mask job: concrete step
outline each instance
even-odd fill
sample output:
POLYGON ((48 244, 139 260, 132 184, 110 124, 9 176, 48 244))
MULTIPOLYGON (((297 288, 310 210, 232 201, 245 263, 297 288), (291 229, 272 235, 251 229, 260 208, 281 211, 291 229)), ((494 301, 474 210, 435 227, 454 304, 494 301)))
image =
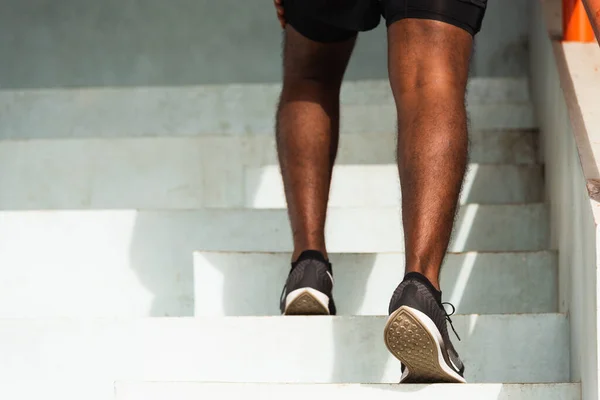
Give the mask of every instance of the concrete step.
MULTIPOLYGON (((104 238, 98 237, 102 244, 89 244, 79 251, 70 248, 69 240, 55 240, 35 254, 23 253, 25 245, 0 255, 0 263, 12 266, 4 269, 0 283, 0 317, 125 317, 219 315, 276 315, 281 288, 288 272, 290 256, 285 253, 196 253, 194 267, 190 256, 193 240, 178 246, 168 243, 163 246, 156 244, 156 250, 147 250, 148 256, 135 247, 130 252, 126 245, 111 244, 104 238)), ((533 253, 483 253, 449 254, 441 276, 445 300, 453 302, 459 313, 495 313, 552 312, 556 310, 556 255, 549 252, 533 253)), ((405 258, 400 253, 380 253, 376 254, 332 254, 336 283, 335 294, 340 315, 381 315, 386 313, 389 297, 402 275, 405 258)))
MULTIPOLYGON (((211 134, 245 135, 250 134, 270 134, 273 130, 275 107, 279 93, 278 85, 227 85, 217 86, 154 88, 112 88, 5 91, 0 92, 0 139, 148 136, 193 136, 211 134)), ((527 91, 527 81, 508 79, 495 80, 487 78, 471 81, 468 99, 471 124, 474 129, 536 128, 527 91)), ((362 82, 358 84, 346 86, 342 103, 342 129, 345 133, 388 132, 395 130, 396 112, 389 91, 383 83, 362 82)))
POLYGON ((105 385, 98 384, 98 382, 82 379, 75 380, 66 378, 61 380, 38 379, 34 380, 24 378, 18 381, 0 381, 0 398, 14 400, 50 399, 71 400, 115 400, 114 387, 112 391, 105 385))
MULTIPOLYGON (((253 252, 290 251, 292 247, 286 210, 237 210, 206 209, 197 211, 56 211, 0 212, 0 262, 4 272, 0 284, 0 316, 143 315, 193 315, 193 252, 198 251, 242 251, 253 252)), ((540 204, 524 205, 462 206, 450 252, 478 251, 508 252, 547 250, 547 230, 546 208, 540 204)), ((360 253, 402 252, 404 243, 398 210, 394 208, 375 209, 331 209, 328 217, 327 234, 329 251, 360 253)))
MULTIPOLYGON (((223 105, 213 99, 214 106, 210 107, 200 106, 190 110, 190 104, 184 105, 184 100, 177 99, 172 106, 159 109, 160 105, 133 105, 129 107, 117 100, 118 95, 111 101, 107 101, 100 110, 94 102, 83 109, 70 104, 59 110, 53 105, 45 109, 39 109, 33 104, 24 104, 23 108, 32 107, 21 112, 14 110, 22 107, 13 107, 10 116, 0 112, 0 139, 102 138, 176 136, 184 137, 214 135, 244 136, 249 135, 272 135, 274 128, 275 106, 270 104, 266 108, 264 104, 251 105, 244 103, 223 105), (55 117, 62 114, 62 118, 55 117)), ((537 127, 531 104, 527 103, 518 104, 476 105, 468 107, 470 128, 476 130, 521 129, 533 129, 537 127)), ((388 133, 396 131, 397 118, 395 105, 343 105, 341 109, 340 130, 345 134, 388 133)), ((44 100, 44 104, 53 102, 51 97, 44 100)), ((80 103, 89 103, 85 99, 80 103)))
MULTIPOLYGON (((551 252, 530 253, 472 253, 448 254, 442 272, 441 283, 445 301, 453 303, 458 313, 501 314, 516 313, 555 312, 557 308, 557 266, 556 254, 551 252)), ((195 316, 279 315, 279 297, 289 271, 290 253, 219 253, 205 252, 195 254, 194 280, 195 284, 195 316)), ((386 315, 391 295, 404 275, 404 254, 398 253, 378 254, 331 254, 335 281, 334 294, 339 315, 386 315)))
MULTIPOLYGON (((205 209, 196 211, 78 211, 0 212, 0 254, 9 254, 18 248, 21 257, 31 253, 30 249, 42 249, 50 254, 64 254, 65 246, 73 252, 73 257, 84 249, 90 254, 98 254, 109 245, 111 254, 124 249, 138 257, 144 252, 151 259, 163 251, 189 250, 188 258, 193 250, 238 251, 287 251, 292 248, 286 210, 205 209)), ((547 230, 546 207, 542 204, 521 205, 470 205, 461 207, 456 225, 456 234, 450 248, 451 252, 476 251, 530 251, 547 249, 547 230)), ((331 209, 328 216, 327 235, 330 252, 390 252, 403 250, 403 237, 398 210, 394 208, 331 209)))
POLYGON ((370 399, 379 400, 396 400, 400 398, 410 400, 437 400, 445 398, 467 400, 579 400, 581 395, 579 384, 486 384, 446 385, 442 384, 430 385, 407 385, 385 384, 372 385, 356 384, 337 385, 299 384, 237 384, 180 382, 176 383, 160 382, 139 382, 135 383, 119 382, 116 385, 116 400, 179 400, 252 398, 268 400, 282 399, 293 400, 304 400, 308 398, 358 400, 370 399))
MULTIPOLYGON (((267 165, 276 165, 277 159, 273 135, 242 137, 163 138, 0 141, 0 209, 114 209, 131 208, 154 209, 187 209, 203 207, 242 207, 247 205, 246 199, 245 178, 250 169, 267 165)), ((532 164, 536 162, 535 154, 537 134, 530 131, 474 131, 471 135, 471 162, 479 163, 532 164)), ((378 135, 346 135, 341 141, 338 159, 338 168, 351 168, 347 165, 395 164, 395 135, 389 133, 378 135)), ((393 189, 393 181, 388 181, 386 187, 393 189)))
MULTIPOLYGON (((508 165, 470 164, 465 180, 461 197, 461 204, 473 203, 488 204, 501 204, 538 202, 543 200, 543 168, 538 165, 508 165)), ((331 207, 375 207, 400 206, 400 185, 396 163, 386 165, 339 165, 334 170, 329 203, 331 207)), ((277 165, 247 169, 245 190, 247 207, 260 208, 283 208, 287 206, 281 173, 277 165)))
POLYGON ((317 398, 350 399, 395 399, 400 398, 429 400, 442 398, 476 400, 580 400, 580 383, 518 384, 412 385, 382 384, 292 384, 173 382, 116 382, 112 391, 104 385, 100 388, 92 382, 66 380, 61 382, 55 381, 31 381, 0 383, 0 398, 13 400, 50 399, 73 400, 168 400, 228 399, 249 396, 259 399, 305 399, 311 395, 317 398))
MULTIPOLYGON (((517 103, 513 104, 492 104, 472 105, 467 108, 470 128, 475 130, 524 129, 534 129, 538 127, 533 111, 533 107, 528 103, 517 103)), ((345 106, 341 110, 340 130, 345 133, 363 133, 367 132, 380 133, 395 131, 397 124, 396 108, 394 105, 384 106, 365 105, 367 106, 345 106)), ((254 126, 247 126, 251 132, 270 132, 259 126, 258 120, 254 126)), ((274 119, 269 116, 269 120, 274 119)), ((236 131, 232 129, 232 134, 236 131)))
MULTIPOLYGON (((89 392, 112 394, 114 381, 179 381, 229 382, 312 383, 396 383, 400 376, 400 364, 385 348, 382 335, 386 317, 236 317, 232 318, 156 318, 127 320, 63 319, 0 319, 0 351, 3 357, 0 369, 3 382, 44 381, 59 381, 87 382, 89 392)), ((566 382, 569 378, 568 324, 565 316, 558 314, 532 314, 504 316, 453 316, 454 325, 463 340, 455 344, 466 365, 466 377, 470 383, 543 383, 566 382)))
MULTIPOLYGON (((468 103, 486 104, 491 103, 509 103, 530 102, 529 85, 527 78, 511 78, 473 77, 468 81, 467 96, 468 103)), ((394 101, 388 80, 366 80, 362 81, 346 81, 342 88, 341 99, 342 103, 349 104, 381 104, 392 103, 394 101)), ((278 96, 280 85, 272 85, 267 89, 263 85, 263 90, 271 90, 273 95, 278 96)))
MULTIPOLYGON (((69 249, 69 240, 51 242, 55 249, 42 247, 37 255, 21 253, 17 249, 0 256, 0 263, 12 266, 4 269, 0 283, 0 317, 123 317, 217 315, 279 315, 278 300, 289 269, 290 254, 284 253, 196 253, 193 267, 188 243, 181 246, 158 246, 145 257, 139 249, 130 253, 125 245, 120 250, 107 244, 98 246, 95 251, 89 243, 81 252, 69 249)), ((530 253, 473 253, 449 254, 442 272, 442 285, 445 300, 452 302, 460 313, 500 314, 556 311, 556 255, 551 252, 530 253)), ((335 297, 340 315, 382 315, 386 313, 390 295, 403 275, 404 255, 399 253, 373 254, 331 254, 336 282, 335 297)))
MULTIPOLYGON (((511 130, 475 130, 471 129, 469 133, 470 139, 470 162, 485 164, 534 164, 539 162, 537 153, 538 143, 538 131, 525 129, 511 130)), ((392 164, 396 162, 396 152, 397 136, 395 132, 385 133, 353 134, 344 134, 340 139, 338 155, 336 160, 338 165, 343 164, 357 165, 362 164, 392 164)), ((245 141, 246 145, 242 157, 247 160, 245 164, 251 166, 260 166, 277 164, 278 159, 275 151, 276 145, 274 135, 256 135, 243 138, 230 138, 245 141)))

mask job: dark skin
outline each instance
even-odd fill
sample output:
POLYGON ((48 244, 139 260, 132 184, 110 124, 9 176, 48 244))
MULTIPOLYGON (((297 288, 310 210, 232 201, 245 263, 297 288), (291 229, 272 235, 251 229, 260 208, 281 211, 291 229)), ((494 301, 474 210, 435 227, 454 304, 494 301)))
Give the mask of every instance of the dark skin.
MULTIPOLYGON (((419 19, 403 19, 392 24, 388 29, 388 61, 389 76, 398 114, 398 166, 402 192, 402 214, 405 234, 406 272, 418 272, 424 275, 439 289, 439 273, 449 244, 468 155, 467 115, 464 101, 473 41, 469 33, 452 25, 438 21, 419 19)), ((294 242, 293 260, 304 250, 313 249, 327 254, 324 231, 329 190, 339 137, 339 94, 344 73, 355 43, 355 38, 339 43, 318 43, 304 37, 286 22, 281 0, 275 0, 279 18, 285 33, 283 89, 277 115, 277 143, 294 242)))

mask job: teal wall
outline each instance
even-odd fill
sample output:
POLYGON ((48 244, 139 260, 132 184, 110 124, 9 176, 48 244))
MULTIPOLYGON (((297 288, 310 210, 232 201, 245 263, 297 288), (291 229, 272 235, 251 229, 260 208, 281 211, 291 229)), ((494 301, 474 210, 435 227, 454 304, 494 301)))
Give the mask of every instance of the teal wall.
MULTIPOLYGON (((40 88, 86 86, 180 85, 239 82, 272 82, 280 79, 281 33, 276 20, 271 0, 0 0, 0 88, 40 88)), ((490 5, 483 30, 479 36, 471 73, 478 76, 525 76, 527 69, 527 23, 529 16, 529 0, 489 0, 490 5)), ((362 35, 348 74, 349 79, 386 77, 385 49, 385 30, 382 24, 376 31, 362 35)))

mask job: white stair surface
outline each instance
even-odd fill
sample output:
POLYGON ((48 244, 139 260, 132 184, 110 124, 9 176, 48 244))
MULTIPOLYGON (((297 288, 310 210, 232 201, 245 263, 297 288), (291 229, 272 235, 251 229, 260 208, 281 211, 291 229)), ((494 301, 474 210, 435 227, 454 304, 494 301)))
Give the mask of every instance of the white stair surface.
MULTIPOLYGON (((273 130, 275 106, 279 93, 279 85, 231 85, 217 86, 162 88, 100 88, 96 89, 5 91, 0 92, 0 138, 47 138, 145 136, 193 136, 211 134, 245 135, 250 134, 270 134, 273 130)), ((476 129, 531 128, 537 127, 527 92, 527 81, 523 79, 492 79, 471 79, 468 98, 471 127, 476 129)), ((342 131, 346 133, 359 132, 388 132, 395 129, 396 110, 385 82, 364 82, 356 84, 345 84, 342 105, 342 131)))
MULTIPOLYGON (((291 251, 291 243, 286 210, 207 210, 196 211, 56 211, 0 212, 0 265, 5 266, 0 286, 0 316, 16 317, 21 316, 192 316, 194 311, 193 253, 198 250, 229 251, 291 251)), ((465 206, 460 214, 451 252, 480 251, 506 252, 543 250, 547 248, 545 206, 535 204, 515 206, 465 206)), ((329 248, 331 252, 367 253, 356 259, 371 260, 378 258, 377 253, 402 251, 404 244, 398 209, 331 209, 328 221, 329 248)), ((531 287, 530 294, 521 293, 519 299, 523 303, 519 308, 486 302, 481 309, 468 310, 475 312, 520 312, 531 307, 530 311, 554 311, 554 294, 548 295, 548 289, 554 284, 555 268, 550 256, 546 270, 542 264, 543 255, 523 255, 523 261, 517 261, 520 255, 513 255, 504 267, 521 277, 538 270, 546 279, 531 278, 526 281, 531 287), (523 265, 532 262, 529 270, 523 265)), ((450 267, 443 274, 458 274, 455 282, 463 282, 479 275, 480 268, 470 272, 472 256, 468 256, 461 269, 450 267)), ((349 308, 379 314, 385 312, 385 305, 376 297, 359 306, 355 299, 347 304, 349 308)), ((288 269, 289 262, 284 256, 265 278, 268 283, 282 278, 272 274, 277 270, 281 274, 288 269)), ((366 283, 357 279, 353 285, 339 287, 341 300, 346 296, 342 290, 365 287, 366 283)), ((387 274, 401 273, 402 257, 397 256, 397 269, 387 267, 387 274)), ((498 254, 493 258, 497 261, 481 267, 487 270, 509 255, 498 254)), ((509 289, 498 287, 493 293, 520 291, 523 286, 519 285, 509 289)), ((461 296, 466 307, 477 302, 477 297, 461 296)), ((361 270, 360 275, 365 277, 370 268, 384 266, 378 262, 361 270)), ((493 273, 503 276, 503 282, 515 282, 516 278, 498 272, 493 273)), ((277 300, 282 281, 271 288, 277 300)), ((474 294, 477 286, 469 285, 466 293, 474 294)), ((449 257, 449 263, 459 262, 457 258, 449 257)), ((220 298, 212 301, 220 308, 220 298)), ((389 296, 388 290, 376 296, 389 296)), ((482 259, 476 254, 477 265, 482 259)), ((269 304, 274 300, 269 293, 269 304)), ((233 285, 236 279, 227 282, 233 285)))
POLYGON ((327 399, 362 400, 368 399, 381 400, 396 400, 400 399, 419 400, 458 399, 465 400, 579 400, 581 395, 578 384, 478 384, 456 385, 445 384, 427 385, 402 385, 380 384, 373 385, 355 384, 230 384, 182 382, 176 383, 153 382, 117 382, 116 387, 116 400, 187 400, 210 399, 236 399, 245 398, 267 400, 286 400, 327 399))
MULTIPOLYGON (((295 383, 397 383, 400 377, 400 364, 386 349, 382 338, 386 317, 250 317, 130 319, 121 320, 67 319, 0 319, 0 353, 3 361, 0 365, 0 373, 4 382, 41 381, 74 382, 89 382, 89 391, 112 392, 114 381, 177 381, 295 383)), ((543 383, 566 382, 569 378, 568 326, 566 316, 558 314, 530 314, 526 315, 494 316, 473 315, 453 317, 454 325, 463 340, 454 342, 466 366, 466 378, 471 383, 543 383)))
MULTIPOLYGON (((18 101, 31 101, 31 104, 19 104, 18 110, 27 109, 29 116, 0 113, 0 139, 35 139, 100 137, 104 138, 119 137, 195 136, 222 134, 242 136, 255 134, 270 135, 274 131, 275 106, 257 103, 253 106, 240 103, 225 105, 216 103, 210 108, 200 105, 193 108, 191 103, 184 107, 184 100, 178 98, 171 107, 163 107, 159 104, 121 104, 119 94, 98 103, 94 96, 88 98, 79 94, 79 102, 86 105, 80 108, 70 104, 62 104, 52 96, 45 96, 40 102, 36 99, 29 100, 26 95, 18 101), (55 118, 59 114, 64 118, 55 118)), ((537 127, 531 103, 475 105, 468 107, 470 127, 475 130, 494 129, 532 129, 537 127)), ((395 105, 341 105, 340 130, 344 133, 388 133, 396 130, 397 114, 395 105)))
MULTIPOLYGON (((452 303, 460 314, 478 313, 485 314, 553 312, 557 311, 557 277, 556 254, 549 252, 529 253, 473 253, 449 254, 442 269, 441 282, 444 300, 452 303)), ((195 316, 280 315, 278 300, 289 271, 291 255, 287 253, 218 253, 204 252, 195 254, 194 287, 195 316)), ((338 315, 387 315, 389 301, 393 292, 404 276, 404 253, 384 253, 380 254, 331 254, 335 282, 334 293, 338 315)))
MULTIPOLYGON (((193 251, 290 251, 292 247, 286 210, 205 209, 196 211, 30 211, 0 212, 0 264, 16 267, 15 263, 46 260, 50 263, 73 260, 83 256, 90 262, 100 261, 138 263, 154 260, 172 265, 174 261, 191 260, 193 251)), ((547 232, 546 209, 542 204, 521 205, 470 205, 461 207, 450 252, 479 251, 534 251, 547 249, 547 232)), ((326 232, 330 252, 402 252, 404 244, 398 208, 330 209, 326 232)))
POLYGON ((580 384, 482 384, 448 385, 348 384, 298 384, 238 383, 172 382, 116 382, 113 388, 102 385, 99 391, 97 383, 83 381, 67 380, 65 381, 31 381, 0 383, 0 397, 4 399, 17 400, 48 399, 73 400, 195 400, 203 399, 214 400, 241 398, 262 399, 295 399, 304 400, 311 396, 317 399, 372 399, 376 400, 399 399, 437 400, 441 398, 477 400, 580 400, 580 384))
MULTIPOLYGON (((274 134, 244 137, 156 138, 39 140, 0 141, 0 209, 10 210, 27 209, 116 209, 131 208, 154 209, 190 209, 202 207, 238 207, 266 206, 264 198, 271 194, 276 177, 271 166, 263 173, 260 167, 277 165, 274 134)), ((463 202, 502 202, 539 201, 542 183, 541 168, 536 163, 535 139, 538 135, 530 131, 473 131, 471 135, 471 168, 467 184, 472 184, 472 194, 463 198, 463 202)), ((398 204, 398 178, 395 166, 395 134, 389 134, 345 135, 341 140, 334 185, 342 187, 333 191, 332 205, 353 205, 354 195, 343 200, 339 197, 356 186, 347 187, 347 174, 363 180, 356 183, 361 185, 374 174, 381 175, 373 189, 381 190, 377 197, 383 205, 398 204)))
POLYGON ((404 274, 404 237, 401 224, 400 193, 396 163, 396 110, 388 81, 346 82, 341 97, 341 141, 333 180, 326 232, 335 280, 334 294, 340 315, 333 317, 279 317, 278 301, 290 266, 292 240, 275 148, 274 117, 280 86, 267 84, 188 87, 96 88, 0 91, 0 398, 14 400, 53 398, 64 400, 174 400, 247 398, 304 400, 308 398, 382 399, 579 400, 581 385, 567 383, 571 377, 568 320, 558 309, 558 254, 550 247, 547 208, 544 202, 543 167, 537 153, 538 134, 526 79, 506 78, 470 79, 467 101, 470 120, 470 163, 451 244, 440 279, 445 300, 455 304, 458 314, 451 317, 462 342, 449 331, 466 368, 467 385, 397 385, 401 375, 400 364, 386 349, 383 338, 389 298, 404 274))
MULTIPOLYGON (((471 164, 466 174, 461 197, 461 204, 474 203, 487 204, 524 203, 541 201, 543 188, 543 170, 541 166, 499 165, 471 164)), ((377 207, 398 206, 401 196, 397 164, 386 165, 356 166, 342 165, 334 169, 329 202, 330 207, 377 207)), ((278 165, 250 169, 246 173, 246 206, 258 208, 283 208, 287 207, 281 174, 278 165)))
MULTIPOLYGON (((69 244, 67 240, 55 249, 46 247, 37 252, 0 254, 0 262, 12 268, 4 268, 0 282, 0 317, 110 317, 254 315, 279 315, 279 296, 289 270, 291 255, 287 253, 196 253, 194 266, 189 252, 169 256, 173 249, 166 246, 145 256, 127 257, 126 249, 120 257, 109 247, 89 253, 85 247, 78 254, 68 253, 69 244)), ((459 313, 501 314, 535 312, 555 312, 557 308, 557 260, 554 252, 484 253, 448 254, 442 273, 442 287, 445 300, 453 303, 459 313)), ((373 254, 331 254, 336 285, 334 291, 339 315, 386 315, 389 300, 404 271, 404 253, 377 253, 373 254)))

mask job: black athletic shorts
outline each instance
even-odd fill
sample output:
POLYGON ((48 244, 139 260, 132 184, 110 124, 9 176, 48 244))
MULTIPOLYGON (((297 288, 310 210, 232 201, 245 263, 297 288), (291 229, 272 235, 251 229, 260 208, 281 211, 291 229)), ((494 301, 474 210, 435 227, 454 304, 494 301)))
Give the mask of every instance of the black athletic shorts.
POLYGON ((426 19, 442 21, 459 27, 474 35, 480 30, 488 0, 284 0, 285 17, 288 23, 307 38, 320 42, 334 42, 346 40, 354 36, 360 31, 367 31, 377 27, 383 15, 388 26, 401 19, 410 18, 426 19))

